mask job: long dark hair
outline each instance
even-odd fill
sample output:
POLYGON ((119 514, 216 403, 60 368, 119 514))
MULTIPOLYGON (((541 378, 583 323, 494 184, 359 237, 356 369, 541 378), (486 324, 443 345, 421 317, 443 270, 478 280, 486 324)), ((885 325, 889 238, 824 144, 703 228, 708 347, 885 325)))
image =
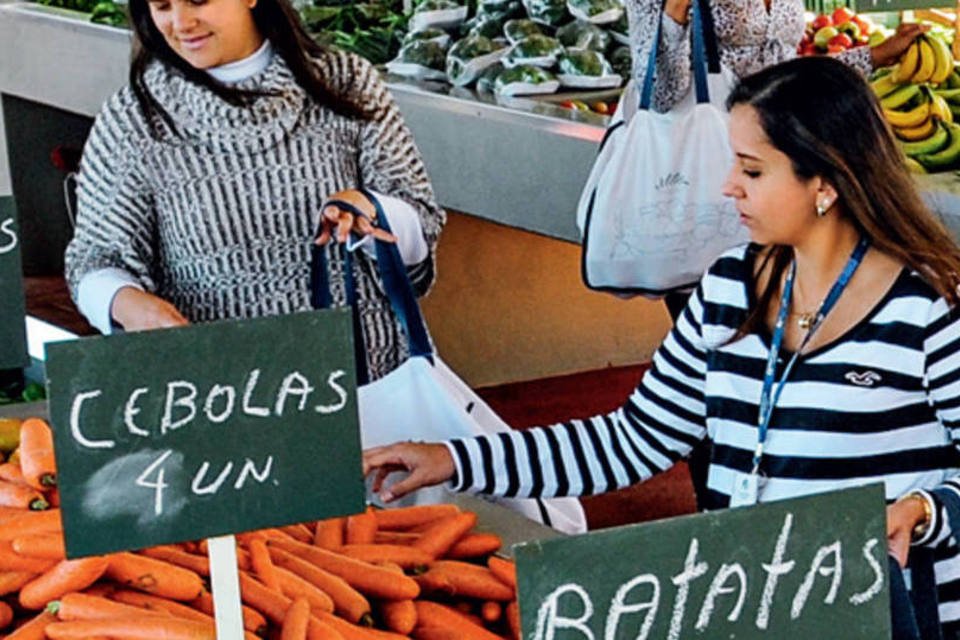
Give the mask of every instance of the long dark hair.
MULTIPOLYGON (((365 119, 372 115, 370 108, 335 90, 320 75, 312 59, 326 53, 327 49, 314 41, 305 30, 296 12, 287 0, 258 0, 252 11, 253 19, 261 35, 270 41, 277 54, 281 56, 293 74, 296 81, 315 101, 349 117, 365 119)), ((156 134, 161 120, 173 131, 177 131, 169 115, 150 93, 144 81, 144 74, 150 62, 157 60, 177 70, 188 80, 210 90, 235 107, 249 104, 265 92, 236 89, 219 82, 203 70, 195 68, 170 48, 151 17, 147 0, 129 0, 129 8, 135 34, 133 54, 129 74, 130 84, 147 119, 156 134)))
MULTIPOLYGON (((960 249, 947 229, 925 206, 904 162, 904 157, 882 115, 878 100, 862 77, 848 66, 829 57, 817 56, 790 60, 741 79, 728 98, 727 108, 747 104, 755 109, 770 144, 790 158, 795 175, 801 179, 823 178, 837 190, 839 209, 876 248, 922 274, 951 305, 957 304, 960 279, 960 249)), ((756 332, 762 326, 793 256, 792 247, 779 245, 771 247, 759 272, 769 268, 769 278, 737 336, 756 332)))

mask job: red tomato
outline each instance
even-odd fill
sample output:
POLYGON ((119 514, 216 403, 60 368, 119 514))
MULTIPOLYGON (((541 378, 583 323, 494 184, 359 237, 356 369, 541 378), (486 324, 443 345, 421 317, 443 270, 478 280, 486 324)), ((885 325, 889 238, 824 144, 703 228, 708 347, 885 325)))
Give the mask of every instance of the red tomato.
POLYGON ((831 18, 834 25, 839 25, 854 18, 855 14, 852 10, 847 7, 838 7, 832 14, 831 18))
POLYGON ((828 40, 828 53, 831 47, 842 47, 842 51, 853 46, 853 41, 849 35, 845 33, 841 33, 828 40))
POLYGON ((841 45, 829 44, 827 48, 827 53, 831 55, 840 53, 847 50, 847 48, 841 45))
POLYGON ((819 53, 815 45, 811 41, 811 43, 802 44, 797 53, 801 56, 809 56, 816 55, 819 53))
POLYGON ((597 113, 605 115, 609 114, 609 108, 606 102, 601 101, 597 101, 590 105, 592 110, 597 113))
POLYGON ((576 108, 572 101, 570 100, 564 100, 559 103, 560 106, 564 108, 572 109, 576 108))
POLYGON ((815 32, 824 27, 833 25, 833 22, 830 16, 824 15, 818 15, 813 21, 810 26, 813 31, 815 32))

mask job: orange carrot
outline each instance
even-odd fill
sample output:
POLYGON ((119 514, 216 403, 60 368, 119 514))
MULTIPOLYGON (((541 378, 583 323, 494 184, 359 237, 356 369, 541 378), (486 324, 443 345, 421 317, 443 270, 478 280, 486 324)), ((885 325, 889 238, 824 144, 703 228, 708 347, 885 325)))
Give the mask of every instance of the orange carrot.
POLYGON ((21 426, 20 463, 24 478, 29 485, 40 491, 57 485, 57 471, 54 457, 53 440, 53 434, 48 424, 40 419, 32 418, 24 421, 21 426))
POLYGON ((216 640, 216 630, 205 623, 172 617, 142 616, 52 623, 46 627, 46 633, 50 640, 86 640, 91 636, 105 636, 127 640, 216 640))
POLYGON ((20 485, 29 486, 26 482, 21 469, 19 465, 8 462, 0 464, 0 480, 20 485))
POLYGON ((427 572, 414 578, 426 593, 441 593, 452 596, 460 596, 485 600, 508 601, 515 597, 515 590, 496 578, 488 568, 460 561, 446 560, 430 563, 427 572))
POLYGON ((513 640, 521 640, 521 624, 518 604, 516 600, 509 603, 506 608, 506 616, 513 640))
POLYGON ((499 535, 492 533, 469 533, 462 538, 447 552, 445 557, 453 559, 460 559, 484 557, 495 552, 501 548, 502 544, 502 540, 499 535))
MULTIPOLYGON (((455 631, 461 640, 501 640, 497 635, 490 632, 473 622, 467 617, 451 608, 441 604, 418 599, 415 603, 418 619, 418 628, 437 628, 455 631)), ((413 635, 417 635, 416 629, 413 635)))
POLYGON ((157 615, 167 617, 171 614, 164 611, 150 611, 137 606, 114 601, 100 596, 94 596, 83 593, 68 593, 58 600, 50 601, 45 610, 55 614, 60 621, 87 620, 120 617, 136 617, 142 615, 157 615))
POLYGON ((363 513, 348 516, 346 520, 345 535, 345 540, 346 544, 370 544, 374 542, 377 526, 377 520, 372 511, 369 510, 363 513))
POLYGON ((56 622, 56 617, 51 612, 43 611, 10 634, 6 636, 5 640, 47 640, 46 630, 50 624, 56 622))
POLYGON ((0 601, 0 629, 4 629, 12 623, 14 615, 13 610, 7 602, 0 601))
POLYGON ((269 589, 244 571, 240 571, 239 576, 241 600, 264 615, 269 620, 277 626, 282 626, 286 611, 293 602, 281 593, 269 589))
POLYGON ((31 572, 37 574, 42 574, 55 565, 57 561, 46 559, 18 555, 13 549, 11 541, 0 541, 0 571, 31 572))
POLYGON ((448 504, 439 504, 435 505, 421 505, 373 510, 378 524, 378 529, 383 530, 409 529, 409 528, 459 513, 460 509, 456 505, 448 504))
POLYGON ((172 545, 161 545, 153 547, 142 549, 139 553, 149 557, 164 561, 181 567, 189 569, 200 575, 205 577, 210 575, 209 558, 188 552, 180 548, 172 545))
POLYGON ((293 602, 286 613, 282 627, 281 640, 306 640, 311 615, 310 612, 310 603, 306 598, 298 597, 293 602))
POLYGON ((492 601, 486 601, 481 605, 480 616, 483 621, 489 623, 495 623, 501 619, 503 611, 503 607, 500 602, 492 601))
POLYGON ((374 564, 386 562, 393 562, 404 568, 412 568, 430 563, 433 559, 430 554, 423 550, 412 546, 383 544, 347 544, 340 548, 339 552, 349 557, 374 564))
MULTIPOLYGON (((413 600, 401 600, 397 601, 381 601, 380 606, 380 612, 385 628, 403 635, 409 635, 415 627, 417 620, 416 609, 413 600)), ((382 565, 395 573, 403 573, 403 569, 395 563, 385 563, 382 565)))
POLYGON ((110 561, 106 573, 107 577, 125 586, 129 586, 142 591, 176 600, 193 600, 203 592, 203 584, 199 575, 191 570, 160 560, 127 552, 122 552, 109 555, 110 561))
POLYGON ((415 630, 412 636, 415 640, 462 640, 458 631, 437 627, 420 627, 415 630))
POLYGON ((52 560, 61 560, 66 558, 63 536, 57 533, 43 534, 15 538, 11 544, 14 551, 21 555, 52 560))
POLYGON ((340 517, 317 521, 313 543, 316 546, 330 550, 337 550, 344 544, 344 535, 345 519, 340 517))
POLYGON ((40 609, 46 606, 48 602, 59 598, 68 593, 85 589, 97 581, 105 572, 110 562, 105 556, 93 556, 74 560, 62 560, 50 569, 27 584, 19 592, 19 602, 25 609, 40 609))
POLYGON ((57 532, 62 532, 62 526, 59 509, 50 509, 43 511, 25 511, 18 515, 0 522, 0 541, 8 541, 18 537, 37 534, 57 532))
POLYGON ((276 539, 269 542, 269 546, 275 546, 308 561, 329 572, 339 576, 360 592, 373 597, 397 600, 416 598, 420 591, 415 581, 408 577, 395 574, 386 569, 360 561, 317 547, 296 542, 276 539))
POLYGON ((335 615, 324 612, 315 612, 312 619, 311 626, 316 622, 326 625, 339 633, 344 640, 404 640, 406 637, 391 632, 379 630, 367 627, 361 627, 350 623, 335 615))
POLYGON ((408 545, 419 538, 421 534, 403 531, 388 531, 378 530, 375 537, 375 543, 396 544, 408 545))
POLYGON ((488 567, 495 576, 503 582, 515 590, 517 581, 516 574, 516 567, 514 562, 510 560, 502 558, 498 556, 491 555, 487 561, 488 567))
POLYGON ((274 566, 265 542, 261 539, 252 539, 249 544, 249 549, 251 562, 255 575, 269 588, 278 591, 283 591, 280 583, 280 579, 274 566))
POLYGON ((119 589, 110 594, 109 598, 119 603, 135 607, 157 614, 167 615, 199 622, 213 623, 213 617, 184 604, 167 598, 127 589, 119 589))
POLYGON ((282 568, 275 568, 276 574, 281 587, 280 591, 289 598, 294 599, 301 597, 308 599, 314 612, 323 611, 334 612, 334 603, 328 594, 295 573, 282 568))
MULTIPOLYGON (((249 606, 245 605, 241 605, 244 629, 257 635, 263 635, 267 629, 267 622, 263 615, 249 606)), ((192 607, 203 613, 211 616, 215 615, 213 596, 210 593, 205 591, 200 597, 188 603, 192 607)))
POLYGON ((0 506, 11 507, 34 510, 43 510, 48 508, 49 504, 40 492, 30 486, 0 480, 0 506))
POLYGON ((475 526, 478 517, 472 512, 465 512, 441 518, 425 529, 419 539, 413 542, 411 546, 424 550, 435 558, 441 557, 475 526))
POLYGON ((0 596, 6 595, 18 591, 26 584, 36 577, 39 574, 27 571, 0 571, 0 596))
POLYGON ((281 527, 278 529, 295 539, 301 542, 308 543, 312 543, 314 536, 313 532, 305 524, 299 523, 281 527))
POLYGON ((336 613, 350 622, 358 624, 367 624, 371 621, 370 616, 371 606, 365 597, 340 577, 324 570, 281 549, 271 548, 271 554, 277 565, 299 576, 319 588, 332 599, 336 613))

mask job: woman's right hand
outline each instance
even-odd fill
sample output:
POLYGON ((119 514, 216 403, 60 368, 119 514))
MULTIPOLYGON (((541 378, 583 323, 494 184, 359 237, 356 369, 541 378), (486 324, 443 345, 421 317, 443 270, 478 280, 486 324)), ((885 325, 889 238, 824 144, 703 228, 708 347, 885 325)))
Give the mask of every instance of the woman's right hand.
POLYGON ((403 442, 369 449, 363 452, 363 476, 368 476, 371 472, 375 473, 372 489, 384 502, 388 503, 424 486, 436 485, 451 479, 456 471, 452 456, 445 444, 403 442), (410 475, 387 488, 383 488, 384 479, 393 471, 407 471, 410 475))
POLYGON ((663 11, 677 23, 681 25, 686 25, 689 19, 689 11, 692 0, 666 0, 663 11))
POLYGON ((131 286, 124 286, 118 290, 111 304, 111 317, 128 332, 184 326, 189 324, 188 320, 169 302, 155 295, 131 286))

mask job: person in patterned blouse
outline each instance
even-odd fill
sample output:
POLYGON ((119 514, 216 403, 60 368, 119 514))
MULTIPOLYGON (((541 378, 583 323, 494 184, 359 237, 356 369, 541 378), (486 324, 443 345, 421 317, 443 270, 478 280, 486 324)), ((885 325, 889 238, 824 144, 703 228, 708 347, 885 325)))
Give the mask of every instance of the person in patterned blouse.
POLYGON ((349 247, 369 379, 381 378, 406 360, 409 348, 378 277, 371 237, 396 241, 415 290, 422 296, 433 282, 435 245, 446 216, 436 201, 419 153, 397 107, 374 66, 359 56, 319 46, 304 30, 288 0, 131 0, 129 6, 137 40, 128 84, 107 101, 95 121, 83 153, 79 176, 76 230, 65 256, 67 282, 80 310, 103 333, 173 327, 191 323, 282 314, 311 309, 310 268, 313 244, 325 246, 333 306, 347 304, 344 251, 349 247), (394 233, 392 237, 377 226, 375 201, 381 205, 394 233))

